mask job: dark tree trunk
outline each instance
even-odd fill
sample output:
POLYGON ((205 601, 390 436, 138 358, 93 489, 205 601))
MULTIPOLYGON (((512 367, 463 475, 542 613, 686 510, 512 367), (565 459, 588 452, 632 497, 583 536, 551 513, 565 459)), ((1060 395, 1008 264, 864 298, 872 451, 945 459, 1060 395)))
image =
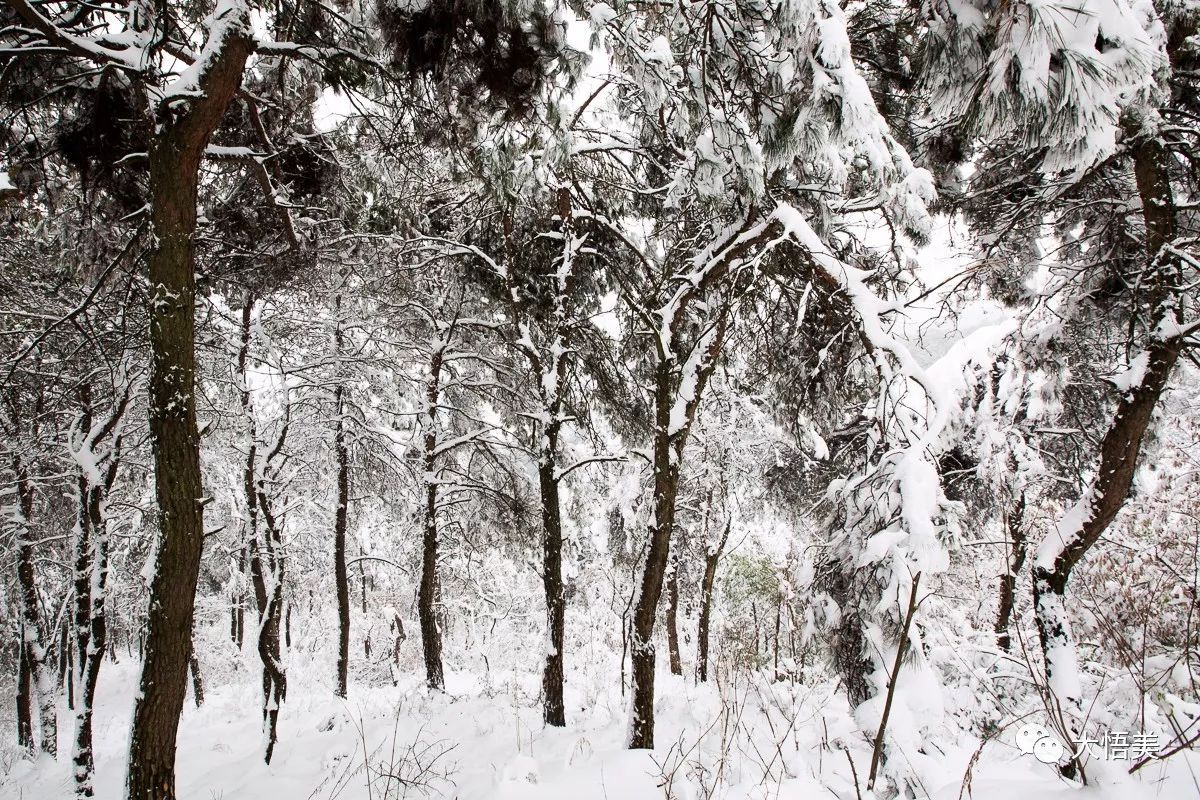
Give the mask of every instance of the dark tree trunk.
MULTIPOLYGON (((94 761, 92 727, 95 694, 100 669, 105 653, 107 636, 106 613, 106 598, 108 563, 107 554, 107 539, 102 504, 105 487, 96 485, 85 474, 80 477, 80 525, 87 531, 77 538, 89 542, 86 552, 85 594, 77 599, 77 609, 84 605, 87 622, 87 635, 79 637, 79 646, 83 649, 80 661, 80 695, 78 699, 74 764, 77 797, 93 797, 94 761)), ((80 577, 76 574, 76 591, 79 591, 80 577)), ((84 418, 90 422, 90 414, 85 412, 84 418)))
POLYGON ((197 708, 201 707, 204 702, 204 685, 198 657, 193 646, 193 650, 189 663, 189 668, 191 673, 194 703, 197 708))
POLYGON ((270 763, 277 738, 278 711, 281 704, 286 698, 287 682, 281 656, 282 589, 284 578, 282 555, 279 549, 281 536, 264 489, 260 487, 257 493, 258 505, 266 532, 251 540, 251 576, 259 613, 258 651, 263 667, 262 679, 263 689, 263 721, 266 735, 265 762, 270 763))
MULTIPOLYGON (((284 571, 281 551, 281 535, 258 463, 257 432, 253 401, 247 381, 252 342, 252 323, 255 298, 248 292, 242 308, 242 338, 239 360, 243 412, 247 422, 248 432, 247 457, 243 472, 243 487, 247 512, 247 545, 251 583, 255 598, 258 624, 257 650, 262 664, 262 682, 263 688, 262 717, 266 735, 265 762, 270 763, 277 738, 278 709, 286 695, 286 674, 282 664, 280 641, 284 571)), ((285 423, 276 452, 282 445, 287 429, 285 423)), ((275 453, 267 453, 265 471, 275 453)))
MULTIPOLYGON (((1145 351, 1146 367, 1142 379, 1119 399, 1112 421, 1100 444, 1096 475, 1077 508, 1082 512, 1070 529, 1059 528, 1057 535, 1063 545, 1055 552, 1039 553, 1032 572, 1035 618, 1048 678, 1052 684, 1061 671, 1074 670, 1074 644, 1070 631, 1066 593, 1071 571, 1103 534, 1126 502, 1138 464, 1143 438, 1183 348, 1184 338, 1178 330, 1160 334, 1160 324, 1178 312, 1176 293, 1181 282, 1182 264, 1170 247, 1176 236, 1176 210, 1167 167, 1171 156, 1160 140, 1134 127, 1132 134, 1144 137, 1134 149, 1134 172, 1147 234, 1147 273, 1143 308, 1149 311, 1149 340, 1145 351)), ((1068 778, 1081 774, 1081 763, 1073 757, 1060 771, 1068 778)), ((1065 675, 1061 681, 1077 693, 1078 675, 1065 675)), ((1057 699, 1079 710, 1083 698, 1070 696, 1057 699)))
POLYGON ((654 705, 655 653, 653 641, 654 626, 668 562, 679 477, 678 453, 673 445, 669 430, 673 396, 670 362, 663 360, 656 367, 654 454, 654 517, 649 529, 648 549, 634 608, 631 630, 631 662, 632 704, 629 745, 630 749, 652 749, 654 745, 654 705))
POLYGON ((193 698, 195 706, 198 708, 202 706, 204 701, 204 684, 196 647, 195 646, 195 630, 193 630, 193 649, 189 663, 189 668, 192 679, 193 698))
POLYGON ((710 544, 705 559, 705 568, 701 586, 701 603, 698 624, 698 640, 697 677, 699 682, 706 682, 708 678, 708 669, 712 602, 717 568, 731 528, 731 522, 727 520, 719 543, 714 546, 710 544))
POLYGON ((20 602, 22 640, 20 644, 20 655, 18 681, 18 735, 21 744, 32 751, 34 747, 33 714, 39 714, 41 734, 41 750, 53 756, 57 754, 57 723, 54 691, 46 658, 47 650, 43 643, 38 593, 35 579, 33 543, 29 527, 33 511, 34 497, 32 484, 21 457, 14 455, 12 463, 17 485, 16 526, 17 573, 20 602))
MULTIPOLYGON (((338 622, 338 654, 337 659, 336 696, 347 697, 350 630, 350 603, 346 557, 346 539, 348 523, 349 483, 349 463, 345 424, 344 386, 340 378, 335 390, 335 451, 337 463, 336 490, 337 494, 334 527, 334 566, 338 622)), ((339 318, 335 332, 335 349, 340 357, 342 349, 342 338, 341 323, 339 318)), ((335 305, 340 312, 341 300, 339 295, 335 305)))
POLYGON ((16 709, 17 717, 17 746, 32 755, 36 750, 33 732, 32 713, 34 705, 33 696, 33 684, 28 644, 25 640, 24 625, 22 623, 21 640, 18 644, 16 709))
MULTIPOLYGON (((88 645, 91 632, 91 588, 92 568, 91 518, 89 511, 90 490, 87 476, 81 469, 76 476, 76 516, 72 539, 73 621, 75 658, 72 667, 75 686, 82 686, 82 675, 86 668, 88 645)), ((83 438, 87 437, 92 427, 91 387, 85 383, 79 387, 80 416, 78 426, 83 438)), ((81 707, 77 697, 73 699, 72 709, 78 712, 81 707)))
POLYGON ((631 719, 628 745, 630 749, 652 749, 654 745, 654 686, 655 654, 653 640, 654 627, 670 555, 670 547, 675 518, 676 504, 685 445, 707 383, 723 345, 728 317, 726 308, 717 319, 715 332, 692 379, 691 396, 686 402, 683 423, 672 430, 672 417, 678 391, 674 377, 675 359, 669 354, 660 352, 655 371, 655 421, 653 455, 654 483, 653 519, 649 528, 646 561, 638 586, 631 630, 631 666, 632 700, 631 719))
POLYGON ((1027 556, 1027 540, 1023 520, 1025 508, 1025 495, 1022 491, 1015 501, 1012 508, 1006 513, 1005 524, 1010 550, 1006 560, 1006 572, 1000 576, 998 614, 995 629, 998 647, 1007 652, 1011 649, 1010 623, 1014 607, 1015 587, 1027 556))
POLYGON ((244 544, 239 550, 237 563, 236 584, 231 595, 230 624, 231 638, 240 653, 243 645, 245 624, 244 620, 247 597, 245 592, 246 570, 246 548, 244 544))
POLYGON ((441 634, 436 608, 439 597, 437 502, 438 495, 436 478, 438 437, 436 428, 437 410, 440 394, 440 376, 443 352, 437 348, 432 355, 426 398, 424 446, 425 503, 422 548, 422 571, 418 594, 418 614, 428 686, 433 689, 444 690, 441 634))
POLYGON ((548 642, 543 672, 544 720, 550 726, 565 727, 564 681, 565 597, 562 574, 562 535, 557 468, 557 451, 558 425, 553 423, 546 426, 539 466, 539 481, 542 504, 543 538, 543 583, 546 601, 548 642))
POLYGON ((676 560, 671 565, 667 585, 666 629, 668 641, 670 671, 675 675, 682 675, 682 666, 678 630, 678 609, 679 601, 678 564, 676 560))
POLYGON ((783 602, 781 598, 777 604, 774 631, 773 654, 773 676, 777 681, 780 677, 779 662, 780 637, 782 617, 783 602))
POLYGON ((222 40, 211 43, 207 67, 199 76, 199 93, 167 111, 149 147, 151 211, 155 244, 149 256, 150 300, 150 425, 159 516, 159 545, 151 586, 144 662, 132 728, 127 788, 129 800, 173 800, 175 796, 174 765, 178 724, 186 694, 188 665, 191 656, 194 601, 203 546, 202 486, 195 398, 195 284, 193 236, 196 224, 198 173, 203 151, 240 85, 245 64, 255 47, 248 16, 235 7, 226 12, 242 18, 228 20, 222 40))

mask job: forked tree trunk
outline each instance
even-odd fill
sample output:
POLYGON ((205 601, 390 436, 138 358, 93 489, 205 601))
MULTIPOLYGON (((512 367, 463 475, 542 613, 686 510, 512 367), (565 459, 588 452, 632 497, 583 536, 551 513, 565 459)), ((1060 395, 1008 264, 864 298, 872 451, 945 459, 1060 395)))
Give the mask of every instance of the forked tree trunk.
POLYGON ((721 311, 708 341, 696 344, 705 348, 703 358, 699 359, 692 374, 683 376, 682 381, 689 383, 689 398, 678 398, 679 389, 674 380, 674 355, 661 352, 655 368, 654 398, 655 416, 653 455, 653 519, 649 527, 646 560, 636 591, 630 641, 631 659, 632 702, 628 744, 630 749, 652 749, 654 745, 654 705, 655 653, 653 641, 654 627, 669 560, 684 449, 705 388, 722 348, 728 319, 728 307, 721 311), (683 403, 683 420, 674 420, 676 401, 683 403))
POLYGON ((548 639, 543 672, 544 720, 550 726, 565 727, 564 681, 565 597, 562 574, 562 534, 557 467, 558 424, 546 425, 542 451, 539 460, 539 481, 542 504, 543 536, 543 582, 547 611, 547 629, 548 639))
POLYGON ((191 657, 194 602, 203 545, 202 487, 195 396, 195 284, 193 235, 196 225, 199 168, 204 149, 240 85, 246 61, 256 47, 245 6, 231 5, 214 25, 200 55, 208 68, 197 73, 198 91, 164 111, 149 147, 150 203, 155 243, 149 257, 151 369, 149 395, 151 436, 158 507, 159 543, 151 584, 144 663, 132 724, 127 790, 129 800, 172 800, 176 797, 174 767, 178 724, 186 694, 188 666, 191 657))
MULTIPOLYGON (((1075 646, 1070 631, 1066 590, 1072 570, 1104 533, 1127 500, 1138 463, 1143 438, 1184 346, 1184 336, 1177 323, 1175 297, 1182 278, 1181 259, 1170 250, 1177 233, 1174 198, 1167 169, 1170 154, 1158 138, 1144 138, 1134 149, 1134 172, 1147 232, 1146 308, 1151 310, 1149 343, 1143 355, 1146 364, 1143 376, 1118 401, 1114 416, 1099 446, 1099 461, 1093 481, 1075 507, 1065 514, 1037 555, 1033 571, 1033 588, 1035 615, 1048 680, 1054 700, 1062 705, 1069 725, 1083 712, 1075 646)), ((1081 763, 1073 757, 1060 771, 1068 778, 1081 776, 1081 763)), ((1145 136, 1145 132, 1135 130, 1133 134, 1145 136)))
POLYGON ((664 359, 657 365, 655 391, 655 426, 653 460, 654 498, 653 519, 648 532, 649 538, 646 560, 638 587, 631 628, 631 666, 632 700, 629 745, 630 749, 652 749, 654 745, 654 707, 655 653, 653 641, 654 627, 669 557, 670 541, 673 530, 680 463, 670 435, 670 413, 674 397, 672 387, 670 362, 664 359))
MULTIPOLYGON (((281 532, 272 511, 264 477, 260 473, 257 439, 258 435, 253 401, 248 382, 248 372, 252 347, 254 296, 247 292, 242 309, 241 347, 239 353, 239 372, 241 383, 242 406, 248 429, 247 456, 243 471, 243 488, 247 512, 247 545, 251 582, 257 610, 257 648, 262 666, 262 716, 266 741, 264 761, 270 763, 276 741, 279 706, 286 697, 286 673, 282 663, 280 642, 283 572, 281 532)), ((286 423, 276 448, 266 455, 267 466, 282 445, 287 429, 286 423)))
POLYGON ((1007 653, 1011 648, 1010 624, 1015 602, 1015 588, 1027 556, 1027 539, 1024 525, 1025 495, 1022 491, 1006 514, 1004 522, 1010 549, 1006 559, 1006 572, 1000 576, 998 612, 995 630, 997 637, 997 645, 1007 653))
POLYGON ((125 401, 121 402, 104 424, 93 428, 90 389, 86 383, 80 389, 82 413, 80 451, 77 455, 80 469, 77 491, 78 517, 76 525, 75 563, 76 619, 85 623, 77 633, 79 671, 75 739, 73 758, 76 796, 89 797, 94 795, 94 758, 92 725, 95 695, 99 673, 107 647, 106 599, 108 570, 108 541, 104 505, 106 495, 115 481, 119 457, 120 437, 115 439, 105 472, 101 474, 95 447, 114 430, 125 410, 125 401))
POLYGON ((706 682, 708 678, 709 651, 711 631, 711 612, 717 568, 731 529, 731 521, 727 520, 719 543, 714 546, 710 544, 705 559, 705 568, 701 586, 701 603, 698 624, 698 640, 697 677, 699 682, 706 682))

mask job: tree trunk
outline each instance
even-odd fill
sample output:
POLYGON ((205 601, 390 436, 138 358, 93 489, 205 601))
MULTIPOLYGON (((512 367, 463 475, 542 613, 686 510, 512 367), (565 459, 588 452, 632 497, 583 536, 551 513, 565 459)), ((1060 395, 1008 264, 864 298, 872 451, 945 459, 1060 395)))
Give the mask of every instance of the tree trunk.
POLYGON ((31 755, 37 750, 33 732, 32 714, 35 703, 33 697, 34 693, 28 644, 25 639, 24 624, 22 623, 21 640, 18 644, 16 711, 17 715, 17 745, 31 755))
POLYGON ((648 532, 648 552, 638 588, 631 629, 631 666, 632 700, 629 745, 630 749, 652 749, 654 745, 654 705, 655 653, 653 641, 654 626, 668 562, 679 477, 679 460, 670 433, 670 412, 673 402, 670 362, 664 359, 656 367, 654 457, 654 517, 648 532))
POLYGON ((678 632, 678 606, 679 602, 678 565, 677 559, 671 565, 667 582, 667 605, 665 622, 667 631, 670 671, 675 675, 682 675, 682 666, 678 632))
MULTIPOLYGON (((91 521, 89 510, 90 491, 87 474, 80 468, 75 481, 76 517, 72 535, 72 556, 74 653, 75 657, 71 667, 74 687, 82 687, 82 675, 86 668, 89 641, 91 632, 91 594, 92 562, 91 521)), ((80 416, 77 426, 82 438, 88 438, 92 425, 91 387, 85 382, 79 388, 80 416)), ((78 697, 73 697, 72 709, 78 713, 81 707, 78 697)))
MULTIPOLYGON (((82 607, 87 621, 86 636, 80 635, 78 639, 81 650, 79 678, 80 695, 78 699, 74 761, 76 796, 93 797, 94 761, 92 727, 95 692, 107 642, 106 598, 108 563, 103 501, 104 487, 93 483, 94 478, 81 469, 80 486, 80 525, 84 532, 77 539, 87 543, 85 555, 86 573, 83 577, 84 594, 76 598, 77 614, 82 607)), ((80 576, 76 573, 76 592, 80 591, 80 576)), ((90 421, 90 413, 85 412, 84 419, 90 421)))
POLYGON ((731 529, 731 521, 727 521, 720 541, 716 546, 710 545, 705 560, 705 569, 701 586, 701 602, 698 625, 698 639, 697 676, 699 682, 706 682, 708 678, 708 669, 712 603, 717 567, 731 529))
POLYGON ((33 546, 29 526, 33 511, 34 496, 32 484, 21 458, 15 454, 12 459, 18 494, 14 517, 16 525, 17 573, 19 589, 22 639, 18 697, 19 739, 23 730, 26 737, 21 743, 33 750, 33 715, 36 709, 40 724, 40 749, 52 756, 57 755, 57 721, 55 705, 56 692, 46 660, 47 649, 43 643, 38 595, 33 562, 33 546), (19 725, 24 718, 26 728, 19 725), (21 704, 26 706, 22 717, 21 704))
MULTIPOLYGON (((1145 138, 1134 148, 1134 172, 1147 232, 1148 277, 1145 283, 1150 315, 1150 339, 1145 350, 1145 374, 1118 401, 1113 419, 1100 444, 1099 461, 1093 481, 1075 507, 1065 514, 1038 552, 1033 569, 1034 610, 1048 681, 1054 698, 1062 704, 1069 723, 1083 711, 1076 653, 1070 630, 1066 591, 1071 571, 1103 534, 1127 500, 1138 463, 1143 438, 1184 345, 1175 316, 1178 310, 1175 294, 1181 280, 1181 262, 1169 249, 1176 235, 1175 204, 1167 170, 1169 153, 1157 138, 1145 138)), ((1073 758, 1060 771, 1070 779, 1082 773, 1079 761, 1073 758)))
POLYGON ((151 370, 149 392, 151 436, 158 507, 159 543, 151 584, 145 655, 132 728, 127 787, 129 800, 174 800, 174 767, 178 721, 185 700, 195 596, 203 545, 202 486, 195 398, 195 284, 193 235, 196 227, 198 173, 203 150, 240 85, 245 64, 255 47, 245 6, 230 6, 224 11, 227 18, 215 23, 200 55, 207 68, 197 72, 198 92, 165 111, 148 149, 154 245, 149 257, 151 370))
POLYGON ((200 668, 198 657, 193 646, 193 650, 189 663, 189 668, 191 672, 194 704, 198 708, 202 706, 204 702, 204 687, 202 674, 200 668))
MULTIPOLYGON (((253 400, 247 380, 253 333, 252 324, 255 301, 252 293, 247 293, 242 308, 242 337, 239 360, 243 413, 247 420, 248 434, 247 457, 243 472, 243 488, 247 510, 247 545, 251 581, 256 603, 258 626, 257 648, 262 666, 262 681, 263 689, 262 714, 266 742, 264 758, 269 765, 277 738, 278 709, 286 694, 286 674, 281 660, 280 631, 282 603, 283 569, 281 546, 281 533, 272 511, 265 481, 258 463, 257 429, 253 400)), ((286 425, 279 441, 281 445, 286 432, 286 425)), ((269 453, 266 458, 269 463, 274 453, 269 453)))
MULTIPOLYGON (((348 523, 349 481, 349 469, 344 418, 344 387, 340 381, 335 389, 335 412, 337 416, 335 432, 335 449, 337 464, 337 492, 334 531, 334 570, 338 619, 338 654, 337 659, 336 696, 346 698, 348 689, 348 675, 350 628, 350 601, 346 560, 346 538, 348 523)), ((339 321, 335 335, 337 352, 341 352, 341 330, 339 321)), ((340 309, 340 295, 337 304, 340 309)))
POLYGON ((264 489, 260 484, 257 494, 258 506, 266 529, 265 534, 251 539, 251 576, 259 613, 259 632, 257 649, 262 663, 263 707, 263 721, 266 738, 264 761, 270 763, 277 738, 278 709, 286 697, 286 672, 282 663, 280 642, 282 609, 283 563, 279 548, 281 537, 264 489))
POLYGON ((1007 653, 1011 648, 1010 622, 1014 607, 1015 587, 1027 556, 1027 539, 1023 521, 1025 506, 1025 495, 1022 491, 1015 501, 1013 507, 1005 514, 1005 525, 1010 545, 1010 552, 1006 561, 1006 572, 1000 576, 998 614, 995 628, 998 646, 1007 653))
POLYGON ((444 677, 442 659, 442 640, 435 607, 439 598, 438 556, 437 501, 438 489, 436 471, 438 437, 436 427, 437 410, 440 393, 440 375, 443 351, 439 348, 434 350, 431 360, 430 375, 426 393, 426 409, 424 415, 424 473, 426 501, 424 513, 421 579, 418 592, 418 614, 428 686, 433 689, 444 690, 444 677))
MULTIPOLYGON (((669 558, 684 449, 706 385, 721 351, 727 329, 729 311, 727 306, 719 314, 708 342, 697 342, 694 346, 704 348, 703 357, 694 363, 690 357, 685 367, 691 374, 680 374, 679 385, 689 385, 689 397, 681 397, 673 375, 675 364, 673 352, 659 350, 655 372, 655 421, 653 454, 654 482, 653 521, 649 528, 646 561, 637 590, 631 634, 631 660, 632 706, 628 745, 630 749, 652 749, 654 745, 654 677, 655 655, 653 643, 654 625, 669 558), (683 420, 674 419, 677 401, 683 405, 683 420)), ((671 315, 677 325, 681 319, 675 308, 671 315)))
POLYGON ((539 481, 542 504, 543 538, 543 581, 547 613, 547 647, 543 672, 544 720, 550 726, 565 727, 564 681, 565 597, 562 574, 562 534, 557 467, 557 449, 558 427, 554 422, 546 426, 543 445, 539 460, 539 481))
POLYGON ((246 573, 246 548, 244 543, 238 554, 236 582, 231 601, 231 637, 238 651, 242 650, 244 639, 245 625, 244 621, 247 597, 245 589, 246 573))

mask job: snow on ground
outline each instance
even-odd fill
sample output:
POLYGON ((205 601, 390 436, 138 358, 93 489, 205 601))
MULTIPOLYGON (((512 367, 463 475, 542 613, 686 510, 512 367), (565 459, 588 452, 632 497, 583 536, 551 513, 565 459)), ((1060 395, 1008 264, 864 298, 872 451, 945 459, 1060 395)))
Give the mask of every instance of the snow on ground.
MULTIPOLYGON (((630 800, 672 797, 688 800, 707 797, 810 800, 814 798, 853 800, 857 795, 842 741, 856 741, 843 698, 829 687, 816 688, 744 677, 699 687, 666 673, 659 676, 658 749, 650 753, 622 749, 627 710, 617 687, 569 686, 567 730, 550 729, 541 724, 536 673, 449 673, 447 694, 431 696, 414 676, 398 687, 353 687, 350 701, 335 699, 320 676, 304 672, 305 664, 293 664, 289 696, 281 714, 280 739, 272 765, 263 764, 254 674, 241 669, 236 680, 208 686, 204 707, 196 709, 189 699, 180 727, 177 789, 183 800, 262 798, 368 800, 393 797, 433 797, 512 800, 630 800), (382 776, 384 772, 413 783, 405 787, 382 776), (374 779, 367 788, 365 763, 374 779)), ((1200 759, 1193 754, 1155 765, 1130 779, 1121 768, 1109 768, 1097 785, 1080 790, 1060 781, 1052 771, 1007 743, 991 742, 973 771, 968 793, 962 780, 978 742, 963 736, 962 745, 931 754, 943 773, 922 790, 937 800, 1056 800, 1070 797, 1091 800, 1178 800, 1200 796, 1200 759)), ((131 658, 106 664, 99 684, 96 728, 98 799, 122 799, 124 761, 138 668, 131 658)), ((72 789, 67 762, 16 760, 0 778, 0 799, 67 798, 72 789)), ((871 755, 864 741, 849 748, 860 784, 864 782, 871 755)), ((70 724, 61 730, 63 746, 70 741, 70 724)))

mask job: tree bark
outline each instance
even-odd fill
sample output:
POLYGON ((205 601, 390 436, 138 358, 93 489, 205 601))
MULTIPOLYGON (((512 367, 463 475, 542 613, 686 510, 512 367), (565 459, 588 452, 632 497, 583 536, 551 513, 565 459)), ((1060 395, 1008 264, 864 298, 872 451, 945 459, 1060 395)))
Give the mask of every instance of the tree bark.
POLYGON ((435 349, 431 358, 429 379, 426 392, 426 409, 424 413, 424 466, 425 498, 422 550, 422 571, 418 594, 418 615, 421 632, 423 653, 427 676, 427 684, 431 689, 444 690, 441 633, 435 609, 439 598, 437 506, 438 490, 436 469, 438 439, 436 425, 438 404, 440 396, 440 375, 442 366, 443 348, 435 349))
POLYGON ((630 749, 652 749, 654 745, 654 704, 655 654, 653 642, 654 625, 669 556, 670 542, 673 528, 680 467, 670 433, 670 412, 674 394, 671 383, 671 362, 663 358, 656 367, 655 401, 654 470, 654 517, 649 529, 648 550, 634 609, 630 642, 631 654, 632 703, 629 745, 630 749))
POLYGON ((178 722, 185 698, 196 588, 203 545, 202 486, 195 398, 195 298, 194 245, 199 165, 206 145, 241 83, 246 61, 255 48, 246 6, 232 6, 213 25, 200 56, 207 68, 199 72, 197 96, 177 99, 169 108, 155 109, 159 128, 149 145, 151 212, 155 242, 149 257, 150 300, 150 426, 159 517, 159 543, 151 586, 144 662, 132 727, 127 788, 129 800, 174 800, 174 768, 178 722))
MULTIPOLYGON (((1170 155, 1159 139, 1148 136, 1134 147, 1134 172, 1147 233, 1147 307, 1150 313, 1150 338, 1144 354, 1145 370, 1142 378, 1120 398, 1108 429, 1101 441, 1096 476, 1078 503, 1059 523, 1037 555, 1033 571, 1034 613, 1048 679, 1054 697, 1065 706, 1066 717, 1083 710, 1075 648, 1070 629, 1066 591, 1072 570, 1103 534, 1126 502, 1139 460, 1142 442, 1157 405, 1166 388, 1185 342, 1176 322, 1175 292, 1181 280, 1181 262, 1170 250, 1176 235, 1176 211, 1167 168, 1170 155)), ((1060 771, 1069 779, 1081 774, 1079 759, 1072 759, 1060 771)))
POLYGON ((34 693, 28 644, 25 640, 24 626, 22 623, 21 640, 18 644, 16 709, 17 715, 17 745, 31 755, 35 753, 37 749, 34 737, 33 722, 34 693))
POLYGON ((92 427, 91 387, 85 383, 80 388, 80 400, 83 411, 79 428, 81 439, 78 452, 79 474, 77 485, 78 515, 75 540, 75 614, 78 627, 76 640, 78 667, 75 741, 73 757, 76 796, 89 797, 94 795, 94 759, 92 725, 95 695, 99 673, 107 647, 106 601, 108 570, 108 541, 104 505, 106 495, 115 481, 119 457, 120 437, 116 438, 103 475, 100 471, 100 459, 95 449, 103 439, 113 432, 125 410, 125 400, 116 406, 104 424, 92 427))
POLYGON ((20 601, 22 640, 20 646, 18 705, 18 735, 22 745, 34 750, 33 714, 38 713, 40 725, 40 750, 52 756, 57 755, 57 721, 55 705, 56 694, 46 661, 47 649, 43 643, 38 595, 33 562, 33 544, 29 528, 33 512, 34 498, 33 487, 23 461, 17 454, 11 459, 18 494, 14 517, 16 525, 17 573, 20 601))
POLYGON ((998 614, 995 629, 997 637, 997 645, 1007 653, 1011 648, 1010 622, 1014 607, 1015 587, 1027 556, 1027 538, 1023 522, 1025 507, 1025 494, 1021 491, 1010 510, 1005 513, 1005 525, 1010 545, 1010 551, 1006 559, 1006 572, 1000 576, 998 614))
POLYGON ((682 675, 682 666, 678 630, 678 607, 679 603, 678 564, 676 559, 671 563, 667 585, 667 602, 665 623, 667 631, 670 671, 675 675, 682 675))
POLYGON ((284 572, 281 551, 281 533, 261 481, 257 493, 258 506, 266 529, 265 534, 251 541, 251 573, 259 614, 258 650, 263 667, 263 720, 266 736, 264 762, 270 764, 276 742, 279 707, 286 698, 287 687, 286 672, 283 666, 280 642, 284 572))
POLYGON ((706 682, 708 678, 708 669, 712 602, 717 568, 731 529, 731 521, 727 520, 719 543, 714 546, 710 544, 705 560, 705 569, 701 586, 701 604, 698 625, 698 641, 697 676, 699 682, 706 682))
MULTIPOLYGON (((336 419, 335 435, 336 477, 336 502, 334 528, 334 566, 338 623, 338 654, 337 658, 336 695, 343 698, 347 697, 350 630, 350 601, 346 560, 346 538, 348 523, 349 481, 349 469, 345 422, 344 384, 339 377, 335 390, 334 400, 336 419)), ((339 358, 343 350, 343 335, 340 316, 341 294, 335 298, 335 311, 338 315, 335 330, 335 352, 339 358)))
POLYGON ((562 574, 562 533, 557 469, 558 425, 552 422, 546 426, 539 462, 539 481, 542 504, 543 536, 543 585, 546 599, 548 640, 543 673, 544 717, 546 724, 559 727, 565 727, 564 681, 565 597, 562 574))
POLYGON ((202 706, 204 702, 204 687, 202 674, 200 668, 198 657, 193 646, 193 651, 189 663, 192 680, 193 696, 194 703, 197 708, 202 706))

